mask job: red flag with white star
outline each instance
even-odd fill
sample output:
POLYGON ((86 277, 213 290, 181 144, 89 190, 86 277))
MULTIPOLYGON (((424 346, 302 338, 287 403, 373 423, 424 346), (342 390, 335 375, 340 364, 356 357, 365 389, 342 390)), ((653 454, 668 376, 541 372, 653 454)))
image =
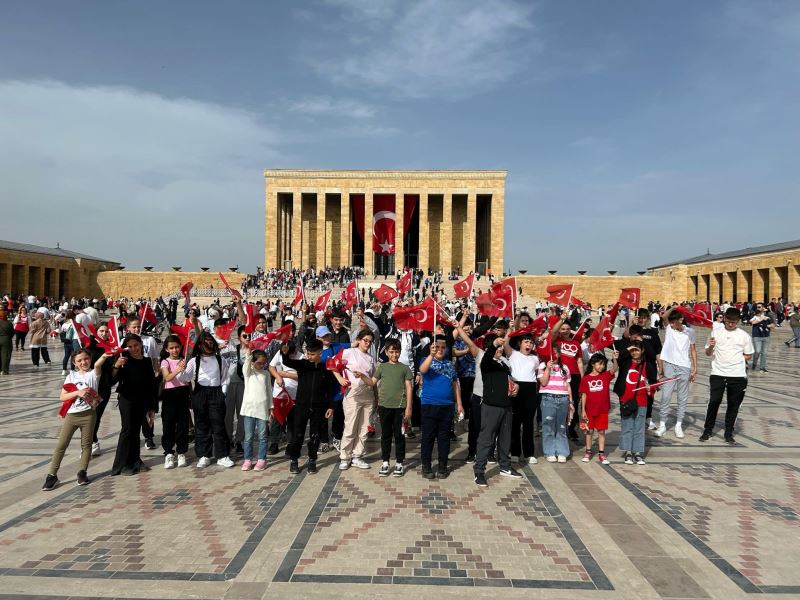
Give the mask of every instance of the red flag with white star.
POLYGON ((473 273, 468 275, 464 280, 460 281, 454 285, 454 292, 456 298, 470 298, 472 294, 473 286, 474 286, 475 274, 473 273))
POLYGON ((412 287, 412 273, 409 269, 399 278, 396 284, 396 288, 398 293, 402 294, 409 293, 412 287))

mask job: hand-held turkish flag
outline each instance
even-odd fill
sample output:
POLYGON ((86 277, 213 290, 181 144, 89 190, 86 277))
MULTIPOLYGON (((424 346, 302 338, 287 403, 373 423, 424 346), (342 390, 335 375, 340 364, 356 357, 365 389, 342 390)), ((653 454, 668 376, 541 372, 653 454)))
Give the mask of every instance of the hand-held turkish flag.
POLYGON ((249 303, 244 303, 244 311, 246 315, 245 332, 251 334, 255 331, 258 319, 258 316, 256 312, 256 305, 249 303))
MULTIPOLYGON (((77 398, 74 398, 63 401, 59 412, 59 416, 64 419, 68 411, 77 398)), ((69 393, 78 391, 78 387, 73 383, 65 383, 62 387, 64 391, 69 393)))
POLYGON ((317 312, 322 311, 324 312, 327 306, 331 296, 333 290, 328 290, 328 291, 320 295, 316 300, 314 304, 314 311, 317 312))
POLYGON ((433 331, 435 324, 435 308, 432 300, 429 296, 422 303, 409 307, 396 306, 393 312, 393 318, 398 329, 409 329, 419 331, 433 331))
POLYGON ((491 291, 496 295, 506 296, 510 295, 512 304, 517 301, 517 294, 516 277, 509 277, 495 283, 491 287, 491 291))
POLYGON ((474 284, 475 276, 473 272, 463 280, 458 282, 454 285, 454 292, 456 298, 469 298, 471 297, 474 284))
POLYGON ((683 315, 686 323, 692 326, 706 327, 711 328, 714 324, 710 319, 706 317, 704 312, 700 311, 690 311, 688 307, 682 306, 676 306, 675 309, 683 315))
POLYGON ((548 361, 552 359, 552 340, 551 335, 549 330, 547 333, 540 341, 535 347, 535 351, 540 360, 544 361, 548 361))
MULTIPOLYGON (((650 391, 656 389, 671 381, 676 381, 679 377, 670 377, 672 378, 667 378, 659 380, 654 383, 649 384, 650 391)), ((642 386, 634 389, 634 392, 642 390, 647 388, 647 386, 642 386)))
POLYGON ((570 303, 574 305, 582 308, 588 310, 591 308, 589 305, 579 298, 575 296, 572 296, 570 302, 570 303))
POLYGON ((83 349, 84 348, 88 347, 91 341, 91 336, 89 331, 75 319, 73 319, 72 323, 80 345, 83 349))
POLYGON ((492 294, 490 292, 486 292, 477 295, 475 298, 475 303, 479 313, 486 316, 493 316, 498 317, 500 316, 494 303, 492 294))
POLYGON ((191 324, 184 325, 186 326, 173 325, 169 328, 171 332, 178 336, 184 349, 184 355, 187 359, 194 346, 194 342, 191 338, 191 332, 194 330, 191 324))
POLYGON ((612 333, 614 324, 614 319, 611 318, 611 314, 609 313, 603 317, 597 327, 594 329, 589 338, 590 346, 593 352, 597 352, 613 344, 614 340, 612 333))
POLYGON ((546 291, 548 295, 544 300, 563 307, 567 307, 572 296, 573 284, 555 284, 547 286, 546 291))
POLYGON ((618 304, 622 305, 635 310, 639 308, 640 294, 640 288, 622 288, 619 297, 618 304))
POLYGON ((296 288, 296 293, 292 303, 293 306, 296 306, 304 301, 304 292, 302 279, 298 284, 296 288))
POLYGON ((615 303, 612 307, 607 314, 611 325, 613 329, 615 323, 621 306, 619 303, 615 303))
POLYGON ((337 372, 342 373, 347 365, 347 360, 343 356, 344 348, 342 348, 332 357, 328 358, 325 365, 328 370, 337 372))
POLYGON ((185 300, 184 307, 187 312, 191 304, 190 299, 190 292, 193 287, 193 281, 189 281, 181 285, 180 291, 183 296, 185 300))
POLYGON ((243 295, 239 291, 234 289, 230 286, 222 273, 218 271, 218 275, 225 288, 232 296, 236 296, 241 299, 243 295))
POLYGON ((441 323, 454 328, 458 326, 458 324, 444 309, 438 302, 434 302, 435 306, 436 314, 436 318, 437 322, 441 323))
POLYGON ((224 324, 215 327, 214 330, 215 336, 219 339, 225 342, 229 341, 232 332, 237 326, 237 320, 233 319, 224 324))
POLYGON ((527 326, 511 332, 510 337, 519 337, 528 334, 534 335, 534 337, 538 337, 547 329, 548 325, 546 316, 543 312, 527 326))
POLYGON ((373 251, 380 255, 391 255, 395 254, 395 234, 396 226, 395 197, 392 195, 374 195, 373 200, 372 232, 373 230, 372 243, 373 251))
POLYGON ((273 332, 258 337, 250 340, 249 347, 253 350, 265 350, 273 340, 277 340, 284 344, 288 342, 291 337, 292 329, 292 323, 290 322, 273 332))
POLYGON ((119 327, 118 322, 116 316, 112 316, 107 325, 109 332, 109 344, 112 348, 116 348, 121 349, 121 341, 119 335, 119 327))
POLYGON ((399 295, 395 290, 385 284, 383 284, 373 292, 373 293, 380 304, 385 304, 392 301, 393 299, 398 297, 399 295))
POLYGON ((143 326, 145 322, 149 322, 153 324, 157 324, 157 320, 156 316, 149 303, 145 303, 139 310, 138 315, 143 326))
POLYGON ((513 287, 506 285, 497 289, 494 285, 490 293, 492 300, 497 312, 498 316, 502 318, 513 318, 514 314, 514 298, 513 287))
POLYGON ((693 308, 692 312, 703 317, 710 322, 713 320, 713 311, 711 305, 708 303, 696 303, 693 308))
POLYGON ((411 291, 412 283, 412 272, 408 270, 397 280, 396 287, 398 293, 401 294, 409 293, 411 291))
POLYGON ((286 422, 288 415, 293 408, 295 404, 291 397, 285 390, 281 390, 281 392, 273 397, 273 415, 278 422, 283 426, 286 422))
POLYGON ((357 284, 356 280, 352 280, 347 286, 344 293, 345 306, 349 309, 350 308, 358 303, 358 291, 357 284))
POLYGON ((587 325, 588 319, 585 319, 578 328, 574 335, 573 339, 579 343, 583 341, 584 333, 587 325))

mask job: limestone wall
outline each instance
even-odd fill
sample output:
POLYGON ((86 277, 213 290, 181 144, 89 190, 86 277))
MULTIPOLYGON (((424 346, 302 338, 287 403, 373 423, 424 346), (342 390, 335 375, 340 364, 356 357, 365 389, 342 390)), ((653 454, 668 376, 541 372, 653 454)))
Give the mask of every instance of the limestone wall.
MULTIPOLYGON (((669 278, 657 276, 617 275, 596 276, 588 275, 517 275, 517 284, 523 288, 523 297, 541 299, 547 295, 546 290, 548 285, 574 283, 573 295, 594 306, 613 304, 618 299, 621 288, 634 287, 641 289, 642 306, 651 300, 659 300, 663 302, 685 300, 685 295, 679 293, 679 286, 675 286, 669 278)), ((476 283, 476 288, 488 289, 488 280, 483 279, 476 283)))
MULTIPOLYGON (((154 298, 179 292, 180 286, 188 281, 193 281, 195 288, 223 287, 217 272, 180 272, 110 271, 97 274, 96 289, 93 294, 114 298, 126 297, 131 298, 154 298)), ((228 272, 223 274, 231 286, 239 287, 245 278, 245 274, 228 272)))

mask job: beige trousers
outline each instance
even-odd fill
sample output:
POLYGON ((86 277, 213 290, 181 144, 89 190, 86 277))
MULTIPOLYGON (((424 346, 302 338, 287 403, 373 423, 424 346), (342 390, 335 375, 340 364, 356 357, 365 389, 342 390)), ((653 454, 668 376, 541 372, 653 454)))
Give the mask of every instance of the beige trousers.
POLYGON ((370 418, 374 409, 374 394, 362 394, 355 397, 347 396, 343 399, 344 429, 340 445, 340 460, 349 460, 355 457, 362 457, 365 452, 365 444, 367 437, 370 418))
POLYGON ((49 472, 52 475, 57 475, 65 452, 76 430, 81 429, 81 458, 79 470, 87 471, 91 455, 91 451, 96 413, 93 409, 75 413, 69 413, 65 416, 56 446, 54 450, 49 472))

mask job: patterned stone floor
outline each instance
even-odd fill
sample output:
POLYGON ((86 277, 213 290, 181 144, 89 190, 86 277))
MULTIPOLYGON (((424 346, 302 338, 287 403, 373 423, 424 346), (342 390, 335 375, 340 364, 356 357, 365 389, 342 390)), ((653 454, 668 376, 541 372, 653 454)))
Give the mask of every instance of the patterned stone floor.
MULTIPOLYGON (((635 598, 695 598, 800 597, 800 574, 795 565, 800 549, 800 397, 797 388, 800 351, 783 346, 789 332, 778 329, 770 349, 769 373, 752 375, 736 431, 737 445, 731 448, 717 435, 705 445, 697 441, 708 395, 708 360, 700 357, 700 380, 692 386, 684 439, 648 437, 647 467, 624 466, 615 451, 620 420, 613 416, 608 443, 613 463, 609 466, 570 460, 567 464, 524 466, 522 480, 509 480, 490 469, 488 489, 474 486, 463 439, 452 447, 453 474, 444 481, 426 481, 418 475, 418 445, 410 443, 409 472, 404 478, 380 478, 377 473, 378 442, 370 442, 371 470, 338 472, 334 454, 322 455, 319 474, 291 476, 284 458, 271 459, 263 474, 217 468, 163 470, 160 451, 142 453, 152 470, 136 477, 109 477, 120 422, 113 398, 99 432, 104 453, 90 464, 91 485, 79 488, 74 482, 79 447, 76 435, 61 468, 61 485, 50 494, 39 491, 61 423, 57 415, 60 364, 34 371, 24 353, 15 353, 11 376, 0 379, 0 598, 294 598, 313 598, 350 593, 396 598, 416 594, 463 595, 467 586, 474 597, 635 598)), ((60 363, 60 348, 51 352, 60 363)))

